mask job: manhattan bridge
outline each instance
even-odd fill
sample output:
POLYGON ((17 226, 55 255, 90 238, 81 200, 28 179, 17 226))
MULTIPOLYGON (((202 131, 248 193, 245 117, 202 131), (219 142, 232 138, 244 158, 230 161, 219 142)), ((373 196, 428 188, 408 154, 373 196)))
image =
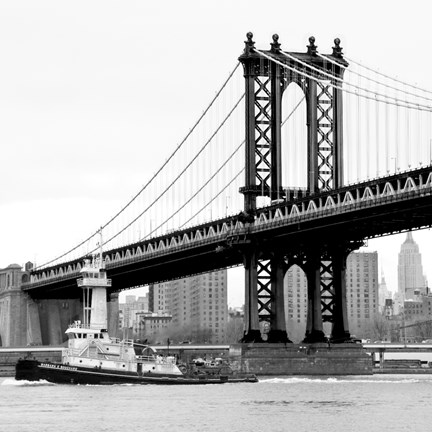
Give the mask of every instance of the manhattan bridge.
MULTIPOLYGON (((224 268, 243 266, 245 273, 245 323, 244 342, 261 342, 260 324, 267 322, 269 327, 268 342, 290 342, 285 320, 283 282, 286 271, 296 264, 306 273, 308 308, 305 342, 324 342, 323 323, 331 323, 331 340, 336 343, 350 340, 346 301, 345 273, 347 256, 370 238, 432 226, 432 93, 383 73, 346 56, 338 38, 326 53, 321 53, 312 36, 304 52, 286 51, 275 34, 268 49, 257 48, 252 33, 248 33, 243 52, 226 80, 184 138, 138 192, 114 215, 101 223, 104 246, 104 257, 113 292, 224 268)), ((22 288, 33 299, 79 298, 82 294, 76 283, 84 258, 98 251, 99 227, 93 231, 76 245, 65 245, 64 253, 35 268, 22 288)))

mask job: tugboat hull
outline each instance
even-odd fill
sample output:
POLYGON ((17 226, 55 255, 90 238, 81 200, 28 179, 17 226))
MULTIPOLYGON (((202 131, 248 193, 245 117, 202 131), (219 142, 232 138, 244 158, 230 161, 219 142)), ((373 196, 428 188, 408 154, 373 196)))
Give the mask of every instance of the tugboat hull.
POLYGON ((17 361, 15 379, 20 380, 36 381, 45 380, 49 382, 61 384, 82 384, 99 385, 122 384, 142 384, 187 385, 218 384, 240 382, 257 382, 257 378, 253 375, 243 376, 229 376, 225 375, 213 376, 200 375, 196 376, 158 375, 148 373, 140 375, 130 372, 122 372, 65 365, 60 363, 42 362, 24 359, 17 361))

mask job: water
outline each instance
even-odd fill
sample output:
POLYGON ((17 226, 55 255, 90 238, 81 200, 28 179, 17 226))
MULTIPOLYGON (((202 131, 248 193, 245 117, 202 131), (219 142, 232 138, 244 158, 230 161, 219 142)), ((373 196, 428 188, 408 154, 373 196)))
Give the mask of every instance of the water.
POLYGON ((405 375, 376 376, 369 377, 321 378, 262 378, 259 383, 228 384, 211 386, 160 386, 150 385, 78 386, 16 381, 12 378, 0 378, 0 431, 16 432, 73 431, 105 432, 126 430, 175 432, 180 431, 196 432, 219 431, 223 432, 264 431, 276 432, 281 431, 305 432, 322 431, 342 432, 425 431, 430 430, 432 421, 431 397, 432 393, 432 375, 413 376, 405 375))

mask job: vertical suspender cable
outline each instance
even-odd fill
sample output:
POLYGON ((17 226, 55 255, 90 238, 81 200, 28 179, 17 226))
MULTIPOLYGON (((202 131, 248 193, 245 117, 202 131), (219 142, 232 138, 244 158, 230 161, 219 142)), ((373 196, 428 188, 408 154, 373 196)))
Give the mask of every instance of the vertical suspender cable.
POLYGON ((399 114, 399 105, 397 105, 395 111, 395 119, 396 117, 395 125, 395 136, 396 140, 395 149, 395 173, 396 175, 399 166, 400 148, 400 135, 399 114))
MULTIPOLYGON (((380 171, 379 151, 380 143, 380 129, 379 127, 380 123, 379 118, 380 110, 379 112, 380 104, 376 100, 374 104, 375 108, 375 138, 376 160, 376 175, 378 178, 380 171)), ((377 90, 377 92, 379 88, 378 84, 375 84, 377 90)))
POLYGON ((385 138, 385 168, 388 175, 390 171, 389 168, 389 120, 389 104, 385 103, 385 138))
POLYGON ((365 104, 366 105, 364 113, 365 117, 366 139, 366 145, 365 143, 366 151, 366 179, 369 180, 370 176, 370 167, 372 162, 370 159, 371 136, 370 129, 370 123, 371 125, 370 118, 371 114, 370 105, 370 99, 366 99, 365 104))
MULTIPOLYGON (((357 97, 357 122, 356 129, 357 133, 356 144, 357 145, 356 152, 357 170, 356 168, 357 177, 357 181, 360 181, 361 171, 361 154, 360 147, 361 149, 360 140, 360 134, 361 112, 361 103, 359 95, 357 90, 356 89, 357 97)), ((360 80, 361 78, 359 76, 358 81, 358 85, 360 88, 360 80)))

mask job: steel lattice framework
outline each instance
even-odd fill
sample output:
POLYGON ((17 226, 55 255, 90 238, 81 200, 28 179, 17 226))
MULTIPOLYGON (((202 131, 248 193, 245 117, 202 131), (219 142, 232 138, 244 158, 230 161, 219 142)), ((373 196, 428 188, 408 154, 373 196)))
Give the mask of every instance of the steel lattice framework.
POLYGON ((254 94, 256 111, 255 120, 255 130, 256 134, 255 143, 255 165, 257 186, 262 195, 267 195, 270 189, 271 153, 271 92, 269 88, 270 83, 270 79, 263 79, 255 78, 254 82, 257 89, 254 94))
POLYGON ((321 82, 317 82, 319 92, 317 95, 317 102, 316 106, 318 111, 317 126, 318 140, 317 144, 318 150, 317 154, 318 160, 318 190, 327 190, 334 189, 334 173, 333 175, 334 159, 333 126, 334 126, 333 115, 333 99, 331 89, 331 87, 321 82))
MULTIPOLYGON (((272 37, 271 50, 262 52, 255 49, 252 33, 248 33, 244 53, 238 60, 243 64, 246 90, 246 167, 245 186, 241 190, 245 198, 244 206, 246 217, 252 217, 256 210, 256 197, 261 196, 269 197, 273 200, 287 199, 281 186, 282 172, 281 114, 283 93, 292 81, 297 83, 305 94, 307 107, 308 154, 308 194, 336 189, 342 185, 342 102, 340 90, 333 86, 333 77, 340 79, 343 74, 343 69, 317 55, 314 37, 310 38, 307 53, 282 53, 277 34, 272 37)), ((272 323, 268 340, 287 341, 284 318, 277 316, 284 313, 279 311, 277 302, 283 301, 283 275, 287 267, 282 265, 283 256, 275 256, 273 260, 265 261, 259 258, 260 245, 252 245, 259 253, 246 255, 255 261, 246 264, 248 298, 256 299, 256 306, 252 300, 246 313, 246 324, 245 341, 262 340, 258 322, 265 321, 272 323)), ((320 302, 322 315, 317 319, 336 323, 335 279, 341 275, 335 275, 333 262, 335 253, 331 254, 327 245, 320 245, 319 268, 314 270, 318 277, 309 276, 310 283, 320 290, 320 299, 311 294, 313 302, 320 302)), ((332 57, 345 66, 338 40, 335 40, 332 57)), ((323 338, 322 326, 312 329, 311 339, 318 340, 323 338)), ((342 246, 340 253, 345 256, 346 246, 342 246)))

